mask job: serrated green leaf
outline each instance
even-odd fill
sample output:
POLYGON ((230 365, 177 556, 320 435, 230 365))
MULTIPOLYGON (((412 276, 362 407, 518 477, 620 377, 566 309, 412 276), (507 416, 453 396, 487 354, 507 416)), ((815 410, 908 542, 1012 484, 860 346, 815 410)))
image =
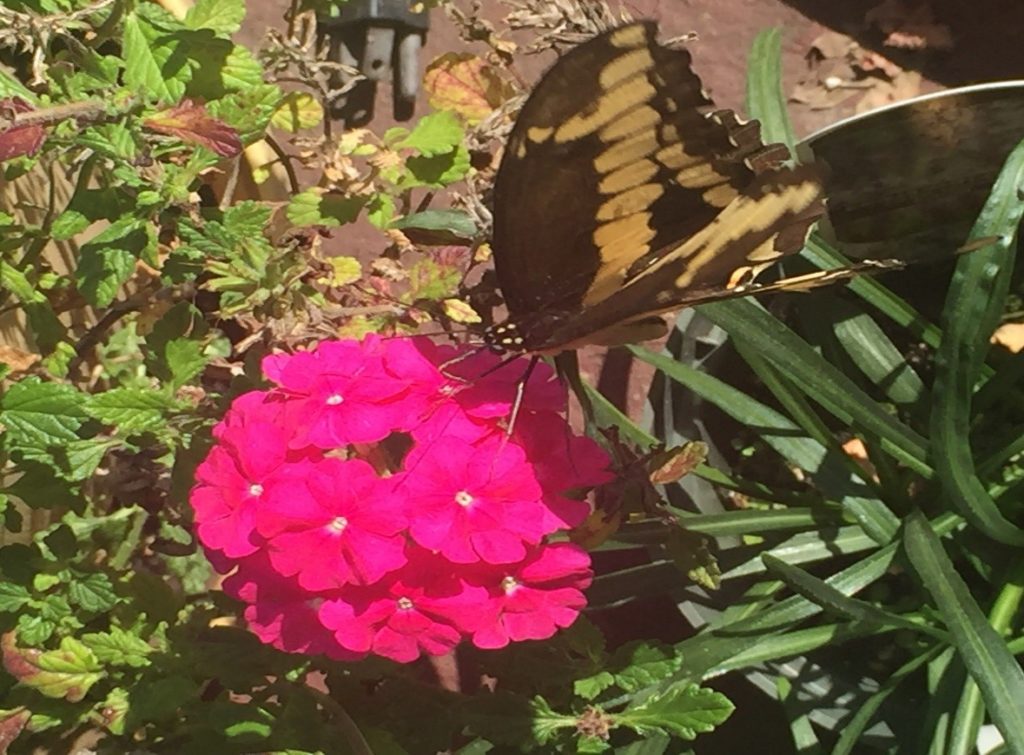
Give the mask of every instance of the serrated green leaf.
POLYGON ((0 582, 0 612, 12 613, 18 611, 27 605, 31 599, 31 595, 26 587, 8 582, 0 582))
POLYGON ((202 344, 189 338, 180 338, 169 341, 165 348, 165 357, 172 374, 172 387, 176 389, 186 384, 202 372, 209 360, 203 352, 202 344))
POLYGON ((90 225, 90 220, 83 214, 76 210, 70 209, 58 215, 52 223, 50 231, 54 240, 61 241, 69 239, 85 230, 90 225))
POLYGON ((456 115, 449 111, 440 111, 423 116, 413 129, 403 138, 395 143, 394 147, 400 149, 415 149, 424 157, 437 156, 452 152, 463 143, 464 135, 463 127, 456 115))
POLYGON ((585 700, 592 700, 615 683, 615 677, 607 671, 603 671, 591 676, 574 681, 574 693, 585 700))
POLYGON ((632 692, 661 680, 678 670, 681 665, 681 658, 676 656, 672 648, 641 642, 637 642, 624 646, 615 652, 610 662, 609 666, 622 670, 614 672, 616 685, 627 692, 632 692))
POLYGON ((119 736, 125 734, 125 723, 130 706, 129 700, 130 696, 128 691, 120 687, 112 689, 98 708, 99 712, 94 720, 96 724, 106 729, 115 735, 119 736))
POLYGON ((192 680, 183 676, 172 675, 154 681, 133 691, 132 698, 132 716, 140 722, 153 723, 171 720, 176 716, 181 706, 186 704, 199 693, 199 686, 192 680))
POLYGON ((244 0, 198 0, 188 11, 184 20, 184 24, 191 29, 209 29, 221 35, 230 35, 238 31, 245 16, 246 10, 244 0))
POLYGON ((55 473, 53 467, 34 461, 24 461, 19 466, 23 474, 15 481, 4 486, 5 492, 18 498, 29 507, 35 509, 60 508, 76 509, 83 503, 72 489, 70 484, 55 473))
POLYGON ((443 188, 464 178, 469 171, 471 165, 469 152, 462 144, 451 151, 431 156, 412 156, 404 162, 405 172, 398 182, 399 187, 405 189, 421 186, 443 188))
POLYGON ((649 698, 642 704, 612 716, 616 724, 630 728, 642 735, 653 733, 666 733, 688 740, 694 740, 698 734, 709 732, 727 719, 734 709, 732 703, 720 693, 693 685, 678 684, 669 688, 665 693, 649 698))
POLYGON ((393 197, 387 194, 376 194, 370 200, 367 205, 367 217, 374 226, 381 229, 387 228, 391 222, 396 211, 395 202, 393 197))
POLYGON ((328 280, 329 285, 337 287, 345 286, 359 280, 362 276, 362 266, 357 258, 345 256, 328 257, 327 262, 331 269, 331 274, 328 280))
POLYGON ((116 426, 121 433, 134 433, 159 429, 165 425, 164 413, 177 407, 175 401, 153 390, 130 388, 117 388, 91 396, 87 408, 89 414, 102 422, 116 426))
POLYGON ((77 440, 77 432, 87 415, 85 411, 86 396, 70 386, 43 382, 33 376, 11 386, 0 402, 0 422, 6 427, 8 440, 17 444, 44 446, 77 440))
POLYGON ((135 133, 122 123, 104 123, 91 126, 82 130, 76 137, 76 143, 94 150, 101 155, 124 161, 134 160, 138 154, 138 149, 135 133))
POLYGON ((79 262, 74 274, 77 288, 90 304, 100 307, 107 306, 113 301, 121 287, 133 274, 136 262, 154 248, 156 240, 152 225, 130 216, 123 216, 81 247, 79 262))
POLYGON ((226 231, 238 238, 256 237, 261 238, 265 236, 266 227, 274 210, 265 203, 253 201, 243 201, 234 205, 225 211, 222 225, 226 231))
POLYGON ((127 13, 124 18, 122 44, 122 52, 125 63, 124 82, 139 95, 152 97, 167 104, 176 103, 185 94, 185 84, 189 77, 188 66, 181 65, 177 66, 179 72, 187 72, 173 77, 165 78, 164 70, 178 46, 178 41, 166 34, 159 43, 153 42, 159 37, 148 24, 135 13, 127 13))
POLYGON ((116 626, 111 628, 109 632, 91 633, 82 636, 82 643, 90 648, 102 663, 140 668, 150 665, 149 655, 154 652, 154 648, 141 638, 116 626))
POLYGON ((54 622, 35 615, 22 614, 17 617, 16 634, 19 640, 31 646, 38 646, 47 642, 56 630, 57 626, 54 622))
POLYGON ((287 206, 286 213, 289 220, 297 226, 318 225, 335 227, 352 222, 356 219, 365 201, 362 197, 347 197, 335 194, 324 194, 323 189, 311 188, 293 197, 287 206))
POLYGON ((109 450, 121 444, 115 439, 105 440, 94 438, 71 441, 54 450, 54 457, 61 463, 57 473, 70 482, 80 482, 90 477, 95 471, 109 450))
POLYGON ((311 128, 322 122, 324 113, 319 101, 307 92, 287 92, 271 118, 271 125, 292 133, 311 128))
POLYGON ((94 613, 102 613, 108 611, 116 605, 120 600, 110 579, 103 573, 96 572, 89 574, 76 576, 68 586, 68 594, 70 601, 85 610, 94 613))
POLYGON ((102 668, 95 656, 85 645, 71 637, 63 637, 58 650, 45 651, 27 650, 16 647, 13 634, 4 637, 4 656, 6 670, 22 684, 33 688, 46 697, 63 698, 71 702, 80 701, 92 686, 103 677, 102 668))

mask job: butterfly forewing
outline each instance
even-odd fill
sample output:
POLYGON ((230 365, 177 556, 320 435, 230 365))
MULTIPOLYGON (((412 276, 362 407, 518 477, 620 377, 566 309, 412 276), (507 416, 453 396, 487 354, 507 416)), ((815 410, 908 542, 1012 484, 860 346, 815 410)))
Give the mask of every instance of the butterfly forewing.
POLYGON ((637 23, 612 30, 570 51, 544 76, 524 105, 506 147, 494 190, 494 255, 499 284, 525 350, 554 351, 590 341, 607 341, 601 331, 721 293, 735 285, 738 271, 760 268, 782 254, 798 250, 818 204, 819 184, 809 169, 791 170, 779 166, 789 153, 781 146, 762 147, 756 122, 744 123, 728 111, 714 111, 690 65, 689 53, 657 44, 653 23, 637 23), (787 224, 800 227, 780 237, 779 233, 787 224))

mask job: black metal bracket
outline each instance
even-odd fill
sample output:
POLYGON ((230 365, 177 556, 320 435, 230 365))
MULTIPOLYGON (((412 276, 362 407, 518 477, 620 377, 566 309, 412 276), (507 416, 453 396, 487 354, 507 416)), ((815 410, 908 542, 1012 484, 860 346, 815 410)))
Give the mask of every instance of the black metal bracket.
MULTIPOLYGON (((429 25, 428 12, 415 12, 410 9, 410 0, 352 0, 340 7, 338 15, 334 17, 318 16, 318 30, 329 39, 330 59, 359 70, 366 79, 360 81, 334 104, 331 115, 344 121, 348 127, 366 124, 373 116, 377 84, 390 78, 393 84, 393 114, 396 120, 403 121, 412 118, 420 80, 420 65, 419 56, 429 25)), ((331 85, 340 88, 343 84, 341 73, 331 85)))

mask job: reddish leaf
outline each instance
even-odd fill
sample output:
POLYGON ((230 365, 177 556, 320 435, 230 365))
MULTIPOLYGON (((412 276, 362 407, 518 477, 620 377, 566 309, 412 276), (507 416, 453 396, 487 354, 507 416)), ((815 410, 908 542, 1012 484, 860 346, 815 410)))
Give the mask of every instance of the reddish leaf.
MULTIPOLYGON (((0 162, 18 157, 35 154, 41 147, 45 138, 45 128, 39 124, 26 124, 28 125, 13 126, 0 131, 0 162)), ((11 122, 14 114, 35 110, 30 104, 19 98, 15 97, 0 100, 0 130, 5 122, 11 122)))
POLYGON ((448 53, 439 57, 429 65, 423 77, 424 87, 428 93, 430 102, 435 109, 455 111, 470 123, 479 122, 513 94, 512 89, 485 61, 471 54, 448 53))
POLYGON ((0 755, 6 755, 9 747, 17 738, 26 725, 31 716, 31 712, 23 707, 20 707, 0 715, 0 755))
POLYGON ((206 147, 223 157, 233 157, 241 152, 242 145, 236 131, 220 120, 210 115, 203 104, 186 98, 172 108, 156 113, 144 121, 144 126, 159 133, 175 136, 185 142, 196 144, 206 147))
POLYGON ((92 652, 74 638, 64 637, 58 650, 43 651, 33 648, 21 648, 16 645, 14 632, 7 632, 0 641, 4 667, 7 672, 25 686, 31 687, 47 697, 65 699, 70 702, 79 702, 94 684, 102 678, 101 668, 92 652))

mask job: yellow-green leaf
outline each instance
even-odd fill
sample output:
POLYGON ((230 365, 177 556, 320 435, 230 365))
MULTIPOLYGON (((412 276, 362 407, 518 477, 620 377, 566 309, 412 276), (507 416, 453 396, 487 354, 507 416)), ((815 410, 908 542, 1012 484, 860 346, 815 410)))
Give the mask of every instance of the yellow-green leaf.
POLYGON ((449 110, 458 114, 471 124, 478 123, 514 94, 511 85, 500 77, 495 70, 479 57, 466 53, 447 53, 434 60, 427 68, 423 79, 424 87, 428 94, 430 103, 436 110, 449 110))
POLYGON ((480 323, 482 320, 479 314, 467 303, 459 299, 450 298, 443 301, 443 306, 446 316, 455 322, 466 324, 480 323))
POLYGON ((323 110, 321 105, 312 95, 302 92, 289 92, 285 96, 271 118, 272 125, 292 133, 315 126, 323 120, 323 110))
POLYGON ((347 256, 340 256, 338 257, 331 257, 327 261, 331 268, 331 275, 328 283, 334 287, 343 286, 352 283, 358 280, 362 277, 362 268, 360 263, 356 258, 347 256))

